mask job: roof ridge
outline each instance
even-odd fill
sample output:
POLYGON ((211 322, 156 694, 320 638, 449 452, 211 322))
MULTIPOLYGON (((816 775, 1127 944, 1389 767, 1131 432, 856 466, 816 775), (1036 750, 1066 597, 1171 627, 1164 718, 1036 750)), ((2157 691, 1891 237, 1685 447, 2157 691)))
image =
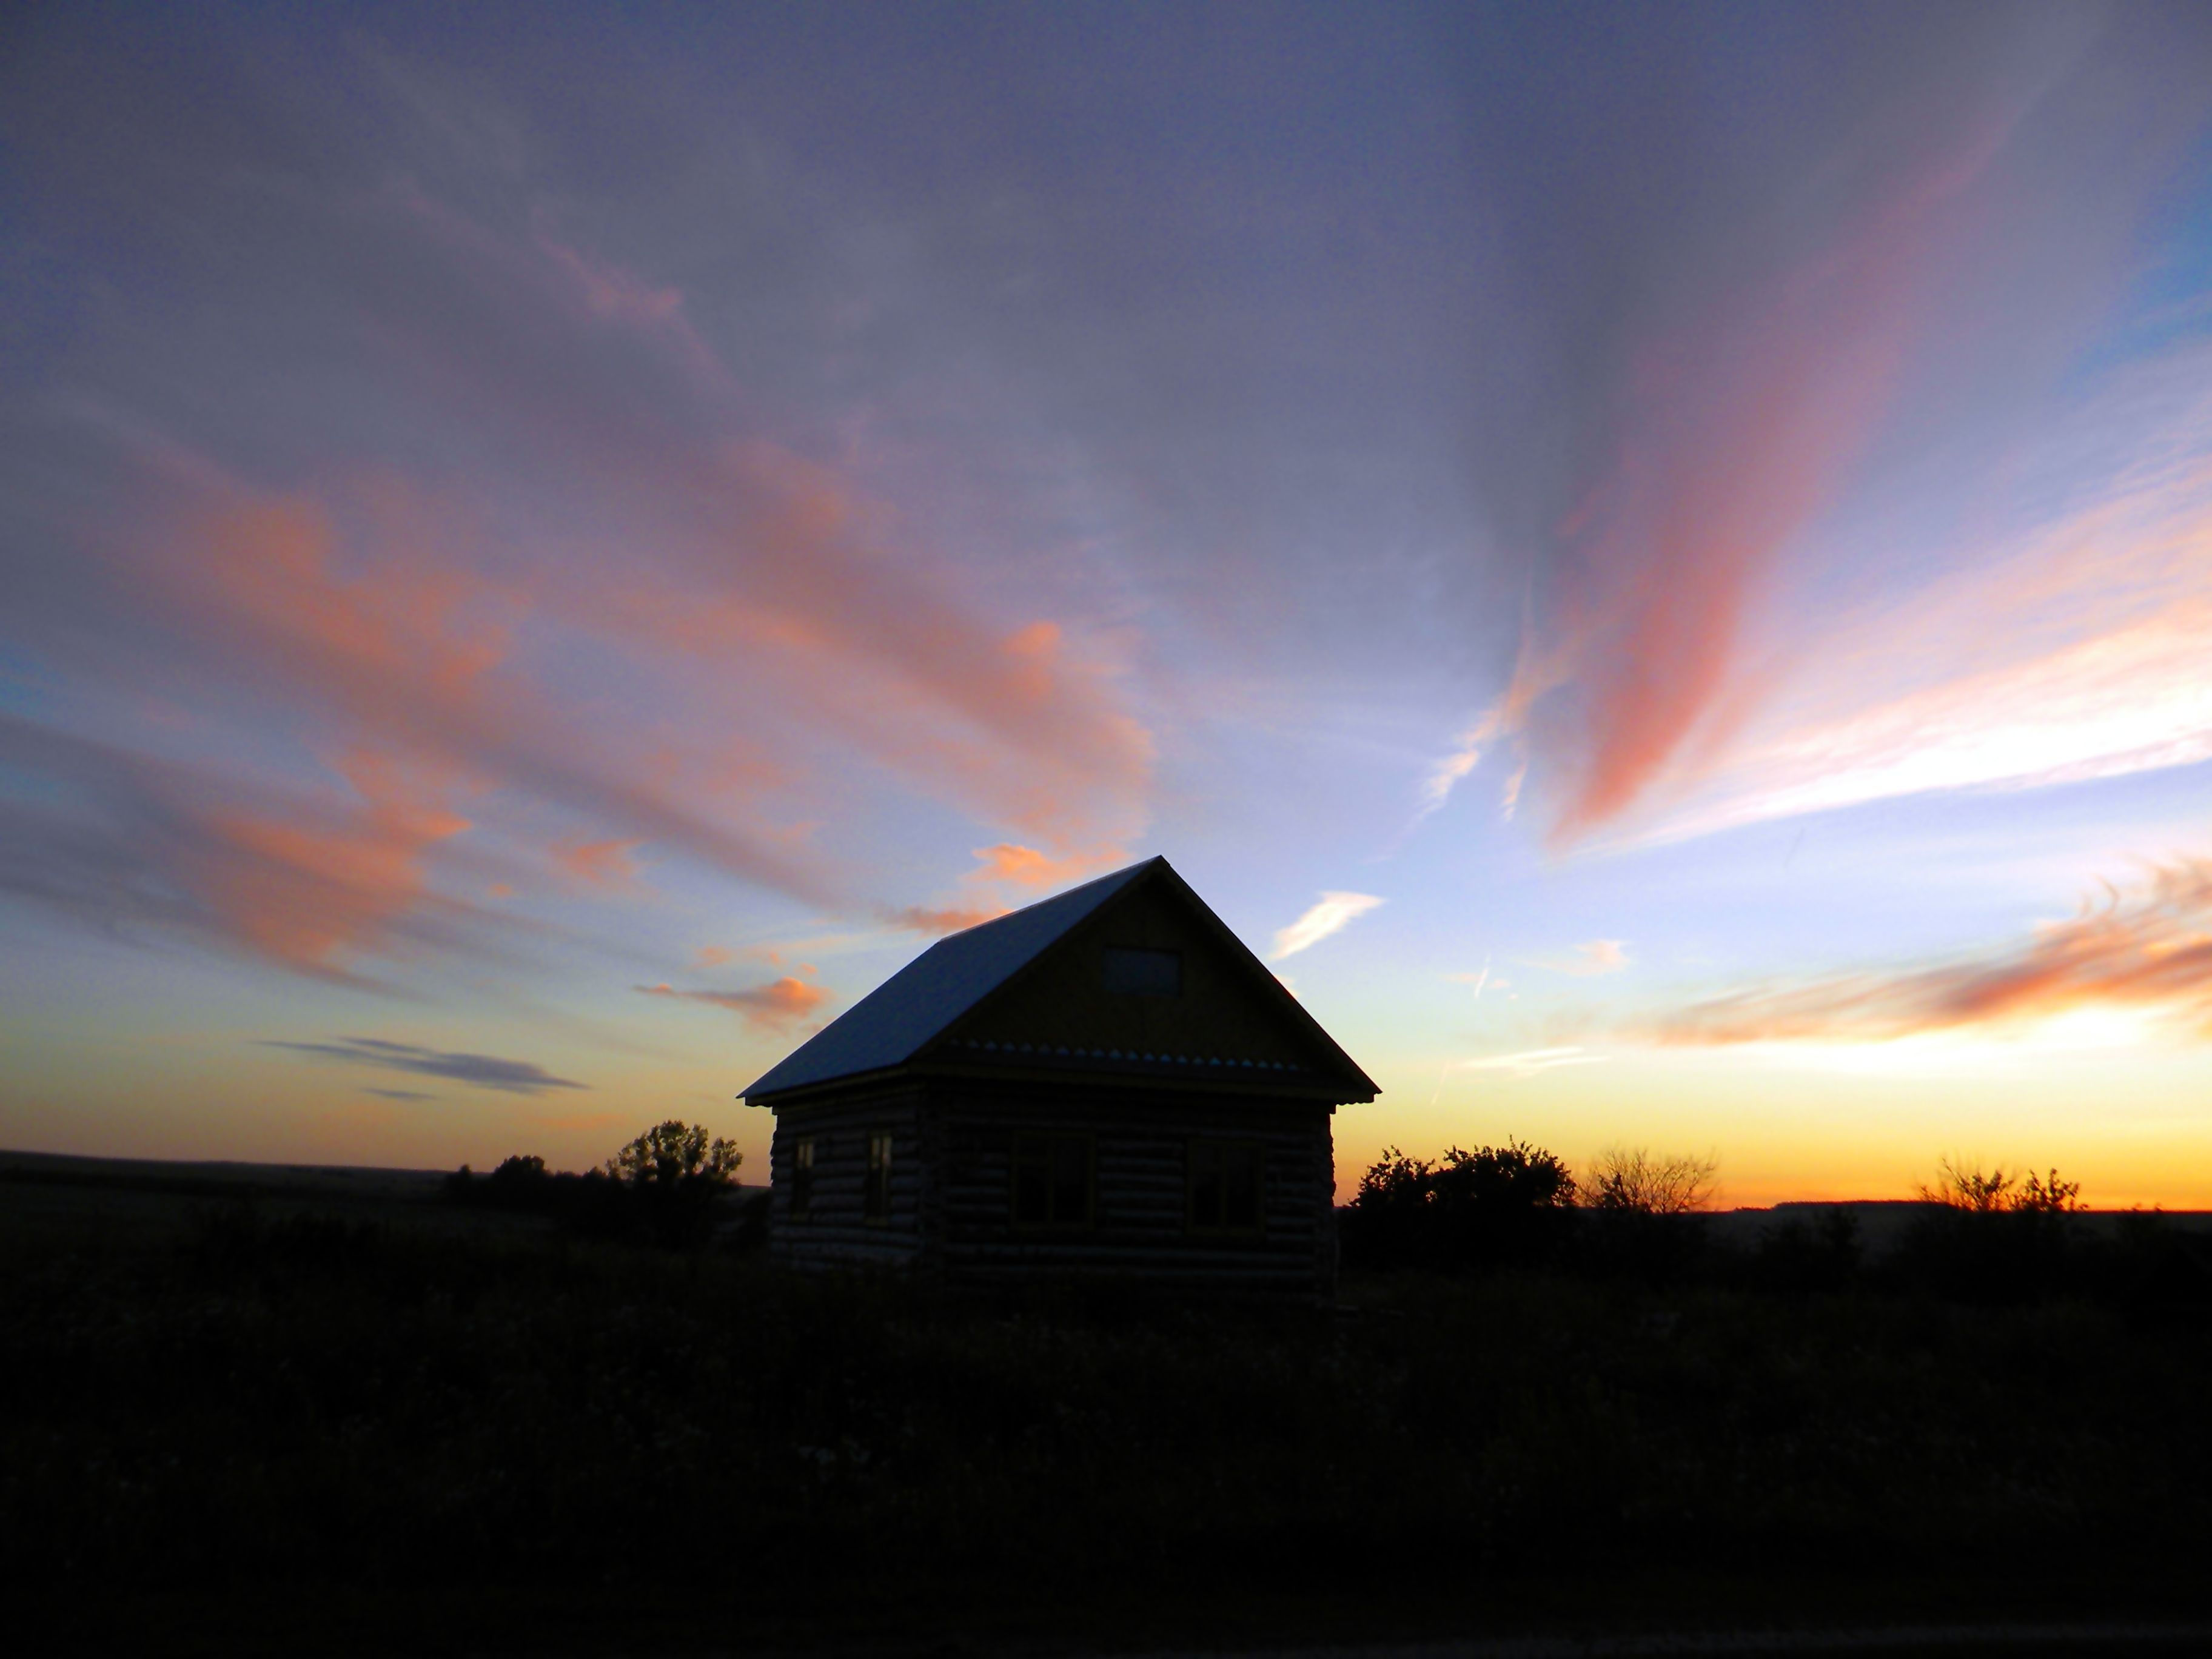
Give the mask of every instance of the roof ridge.
POLYGON ((1139 875, 1168 864, 1157 854, 939 939, 743 1091, 741 1099, 902 1064, 1139 875))

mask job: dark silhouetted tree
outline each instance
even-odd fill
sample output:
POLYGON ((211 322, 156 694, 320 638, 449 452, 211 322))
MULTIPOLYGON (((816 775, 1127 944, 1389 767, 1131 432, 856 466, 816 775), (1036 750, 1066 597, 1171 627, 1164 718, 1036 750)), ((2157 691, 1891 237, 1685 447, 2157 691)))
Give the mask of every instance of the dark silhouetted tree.
POLYGON ((1643 1149, 1613 1149, 1601 1153, 1579 1186, 1579 1201, 1591 1209, 1655 1216, 1682 1216, 1706 1209, 1711 1203, 1717 1160, 1685 1156, 1656 1158, 1643 1149))
POLYGON ((699 1182, 719 1188, 733 1184, 742 1156, 732 1140, 710 1137, 708 1128, 671 1119, 637 1136, 603 1166, 605 1174, 631 1185, 673 1187, 681 1183, 699 1182))
POLYGON ((1918 1188, 1919 1197, 1952 1210, 1972 1213, 2058 1214, 2080 1211, 2081 1183, 2063 1179, 2054 1167, 2045 1173, 2008 1171, 1999 1166, 1984 1172, 1978 1162, 1971 1164, 1947 1157, 1939 1160, 1936 1181, 1918 1188))
POLYGON ((1947 1156, 1939 1161, 1936 1180, 1919 1188, 1919 1197, 1935 1207, 1911 1231, 1896 1266, 1907 1282, 1970 1301, 1997 1303, 2030 1301, 2064 1293, 2075 1285, 2086 1265, 2081 1244, 2064 1218, 2080 1209, 2080 1183, 2063 1178, 2054 1168, 2040 1174, 1983 1166, 1947 1156))
POLYGON ((1717 1160, 1687 1156, 1656 1157, 1644 1150, 1613 1148, 1600 1154, 1578 1184, 1578 1198, 1588 1222, 1580 1237, 1584 1263, 1598 1272, 1639 1279, 1656 1284, 1674 1281, 1695 1271, 1704 1255, 1707 1242, 1700 1215, 1711 1204, 1717 1160))
POLYGON ((1556 1254, 1571 1218, 1576 1182, 1565 1164, 1553 1154, 1514 1139, 1470 1152, 1453 1146, 1440 1161, 1414 1158, 1391 1146, 1367 1170, 1340 1224, 1347 1261, 1355 1267, 1417 1266, 1448 1271, 1539 1261, 1556 1254))
POLYGON ((579 1212, 579 1230, 607 1237, 623 1237, 674 1248, 691 1248, 706 1243, 714 1234, 720 1200, 733 1185, 743 1158, 732 1140, 712 1137, 706 1127, 671 1119, 647 1130, 625 1146, 586 1181, 606 1185, 579 1212))

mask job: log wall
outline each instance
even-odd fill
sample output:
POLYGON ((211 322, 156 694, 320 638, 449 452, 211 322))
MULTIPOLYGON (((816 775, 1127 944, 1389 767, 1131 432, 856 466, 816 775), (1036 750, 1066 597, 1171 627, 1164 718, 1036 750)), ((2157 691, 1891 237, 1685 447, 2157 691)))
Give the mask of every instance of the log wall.
POLYGON ((794 1267, 868 1267, 915 1270, 958 1284, 1008 1285, 1037 1281, 1138 1281, 1192 1291, 1287 1299, 1328 1298, 1334 1290, 1331 1108, 1311 1100, 1067 1083, 994 1082, 963 1079, 884 1082, 781 1107, 771 1153, 773 1254, 794 1267), (1014 1150, 1022 1135, 1082 1135, 1091 1145, 1093 1193, 1090 1224, 1070 1228, 1023 1228, 1013 1217, 1014 1150), (1243 1141, 1262 1148, 1261 1226, 1254 1233, 1206 1232, 1189 1225, 1187 1157, 1193 1139, 1243 1141), (874 1223, 864 1218, 866 1145, 872 1132, 894 1135, 890 1217, 874 1223), (814 1190, 807 1215, 791 1214, 792 1146, 804 1135, 815 1139, 814 1190))
POLYGON ((909 1080, 858 1088, 779 1109, 771 1152, 770 1249, 775 1257, 801 1268, 839 1266, 901 1268, 914 1266, 921 1249, 927 1174, 923 1085, 909 1080), (872 1222, 864 1214, 867 1142, 871 1133, 886 1131, 894 1136, 889 1218, 872 1222), (792 1215, 793 1146, 807 1136, 815 1141, 812 1197, 805 1216, 792 1215))
POLYGON ((926 1205, 925 1264, 958 1283, 1011 1283, 1031 1279, 1141 1280, 1201 1291, 1303 1298, 1329 1296, 1334 1290, 1333 1169, 1329 1108, 1307 1100, 1226 1099, 1198 1092, 1130 1091, 1051 1085, 943 1084, 931 1096, 943 1152, 926 1205), (1018 1136, 1035 1133, 1085 1135, 1091 1144, 1094 1195, 1091 1225, 1075 1229, 1023 1229, 1012 1218, 1013 1151, 1018 1136), (1262 1227, 1253 1236, 1198 1232, 1187 1224, 1187 1151, 1195 1138, 1255 1142, 1263 1148, 1262 1227))

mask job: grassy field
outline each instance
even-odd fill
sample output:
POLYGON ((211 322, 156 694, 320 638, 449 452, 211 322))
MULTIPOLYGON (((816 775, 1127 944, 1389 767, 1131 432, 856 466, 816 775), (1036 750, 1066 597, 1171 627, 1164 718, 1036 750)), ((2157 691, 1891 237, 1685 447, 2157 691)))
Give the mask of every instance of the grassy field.
POLYGON ((0 1546, 16 1608, 62 1614, 88 1647, 129 1638, 143 1650, 662 1650, 698 1644, 1063 1647, 1370 1639, 1575 1629, 2201 1614, 2212 1520, 2212 1333, 2188 1310, 2061 1295, 1986 1307, 1856 1282, 1840 1291, 1553 1274, 1351 1279, 1338 1313, 1281 1313, 1043 1297, 1023 1305, 953 1301, 901 1284, 798 1280, 727 1250, 676 1254, 566 1240, 528 1218, 444 1210, 423 1190, 148 1193, 126 1183, 0 1181, 0 1546))

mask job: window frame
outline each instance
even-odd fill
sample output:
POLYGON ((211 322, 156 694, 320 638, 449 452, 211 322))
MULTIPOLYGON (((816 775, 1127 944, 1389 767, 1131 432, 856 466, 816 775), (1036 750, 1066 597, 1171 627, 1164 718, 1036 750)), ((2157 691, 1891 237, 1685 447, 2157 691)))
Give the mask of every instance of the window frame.
POLYGON ((793 1220, 805 1220, 811 1215, 815 1185, 815 1155, 817 1136, 810 1134, 793 1138, 790 1149, 790 1178, 787 1212, 793 1220))
POLYGON ((1011 1136, 1008 1165, 1008 1218, 1010 1231, 1029 1235, 1068 1236, 1097 1231, 1098 1210, 1098 1177, 1096 1132, 1085 1130, 1015 1130, 1011 1136), (1084 1160, 1084 1203, 1080 1218, 1064 1218, 1050 1213, 1057 1190, 1054 1151, 1067 1146, 1080 1146, 1084 1160), (1047 1218, 1041 1221, 1026 1220, 1022 1216, 1021 1198, 1025 1145, 1044 1148, 1043 1166, 1046 1172, 1047 1218))
POLYGON ((1185 1232, 1199 1238, 1253 1239, 1266 1237, 1267 1148, 1265 1139, 1246 1136, 1198 1135, 1185 1140, 1185 1232), (1229 1160, 1231 1156, 1246 1156, 1251 1159, 1253 1218, 1248 1225, 1230 1222, 1229 1160), (1201 1220, 1199 1211, 1201 1157, 1208 1153, 1216 1159, 1215 1178, 1219 1183, 1218 1220, 1201 1220))
POLYGON ((1179 948, 1132 945, 1106 945, 1101 948, 1099 968, 1101 988, 1108 994, 1161 1000, 1181 999, 1185 989, 1185 951, 1179 948), (1141 983, 1146 974, 1138 971, 1117 972, 1117 963, 1121 969, 1133 970, 1162 963, 1171 964, 1170 984, 1141 983))
POLYGON ((866 1133, 862 1195, 862 1221, 869 1226, 888 1226, 893 1219, 892 1173, 895 1166, 895 1132, 888 1127, 870 1129, 866 1133), (878 1156, 878 1147, 883 1151, 880 1160, 878 1156))

